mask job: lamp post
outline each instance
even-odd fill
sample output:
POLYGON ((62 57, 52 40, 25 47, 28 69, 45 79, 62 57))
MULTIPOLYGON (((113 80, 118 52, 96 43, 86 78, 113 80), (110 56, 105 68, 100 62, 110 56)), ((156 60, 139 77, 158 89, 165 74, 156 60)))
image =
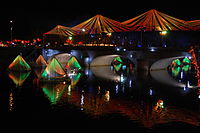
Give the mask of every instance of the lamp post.
POLYGON ((11 25, 10 30, 10 41, 12 41, 13 31, 13 22, 14 21, 10 20, 10 27, 11 25))

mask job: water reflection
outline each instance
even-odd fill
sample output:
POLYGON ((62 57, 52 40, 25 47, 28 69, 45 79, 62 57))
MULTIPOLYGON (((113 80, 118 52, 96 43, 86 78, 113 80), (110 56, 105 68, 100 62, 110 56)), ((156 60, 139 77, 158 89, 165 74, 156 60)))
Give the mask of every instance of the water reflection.
POLYGON ((50 82, 52 83, 47 82, 43 82, 40 86, 40 87, 44 93, 48 98, 52 104, 56 104, 57 102, 58 101, 62 98, 63 94, 69 86, 70 85, 68 85, 64 82, 58 82, 54 83, 50 82))
MULTIPOLYGON (((182 82, 178 82, 176 78, 173 78, 168 71, 150 71, 151 77, 146 72, 142 78, 141 74, 131 71, 132 67, 122 65, 119 67, 113 66, 93 67, 85 69, 85 73, 77 73, 69 76, 71 82, 40 82, 36 84, 38 89, 33 88, 36 92, 34 93, 40 93, 45 94, 40 96, 48 100, 51 106, 59 106, 59 109, 64 110, 66 103, 69 104, 74 105, 78 108, 89 117, 97 118, 106 115, 112 116, 113 113, 117 113, 124 116, 132 121, 137 122, 141 124, 145 127, 150 128, 158 124, 173 122, 177 122, 178 121, 198 126, 200 124, 199 119, 198 99, 195 99, 194 94, 196 94, 193 89, 188 89, 191 85, 187 82, 188 86, 182 82), (189 92, 186 92, 192 96, 188 98, 188 95, 180 95, 175 91, 180 88, 189 92), (185 106, 179 106, 179 104, 189 104, 198 105, 194 108, 190 108, 185 106), (163 88, 166 88, 166 84, 173 87, 167 88, 171 91, 166 93, 163 88), (177 94, 177 99, 176 100, 172 98, 170 93, 174 93, 173 92, 177 94), (162 83, 159 87, 155 84, 155 80, 162 83), (186 97, 187 101, 178 102, 178 99, 185 99, 186 97), (173 99, 172 102, 169 100, 173 99)), ((185 83, 186 76, 188 81, 190 81, 186 72, 187 68, 182 68, 177 76, 181 76, 181 71, 183 71, 182 79, 185 83)), ((9 110, 13 110, 13 106, 15 102, 13 96, 12 91, 9 95, 9 103, 10 107, 9 110)), ((26 78, 19 78, 17 79, 24 79, 20 82, 16 82, 20 87, 27 77, 28 76, 21 76, 26 78)), ((40 78, 35 75, 41 75, 38 69, 33 77, 40 78)), ((75 111, 73 115, 76 115, 75 111)))
POLYGON ((23 86, 22 85, 27 78, 30 74, 32 72, 28 71, 30 72, 18 72, 12 71, 8 73, 9 78, 12 79, 12 80, 17 87, 23 86))

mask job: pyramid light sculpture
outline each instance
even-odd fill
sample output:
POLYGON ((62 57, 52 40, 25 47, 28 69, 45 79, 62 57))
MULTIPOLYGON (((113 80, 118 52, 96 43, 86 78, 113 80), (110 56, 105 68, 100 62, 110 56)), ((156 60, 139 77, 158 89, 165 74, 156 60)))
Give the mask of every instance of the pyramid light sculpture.
POLYGON ((14 71, 30 71, 31 69, 31 68, 27 62, 25 61, 21 55, 18 55, 14 60, 8 67, 9 70, 14 71))
POLYGON ((79 70, 80 68, 81 70, 81 68, 80 64, 76 58, 77 57, 72 56, 71 54, 65 53, 60 53, 62 54, 58 54, 54 55, 50 58, 49 59, 47 62, 49 63, 53 58, 56 58, 57 60, 60 64, 64 70, 67 69, 73 69, 75 68, 79 70))
POLYGON ((66 77, 66 74, 59 62, 58 62, 56 58, 53 58, 49 64, 48 64, 46 68, 42 73, 40 78, 45 79, 49 79, 62 78, 66 77))
POLYGON ((67 66, 72 69, 75 68, 79 69, 77 70, 81 69, 81 67, 79 63, 75 57, 73 55, 67 62, 66 66, 67 66))
POLYGON ((40 56, 36 59, 36 64, 39 66, 47 66, 47 62, 46 61, 42 55, 38 55, 40 56))

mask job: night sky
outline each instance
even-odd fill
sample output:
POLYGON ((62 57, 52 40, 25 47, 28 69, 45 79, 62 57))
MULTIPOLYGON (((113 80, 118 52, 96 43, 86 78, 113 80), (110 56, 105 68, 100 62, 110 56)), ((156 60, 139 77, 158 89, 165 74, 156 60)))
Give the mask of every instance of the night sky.
POLYGON ((132 1, 121 0, 117 0, 113 2, 111 1, 95 1, 97 0, 86 2, 88 1, 76 1, 70 0, 72 1, 66 1, 62 2, 58 1, 48 2, 35 1, 27 3, 14 3, 6 5, 1 5, 0 14, 0 40, 9 40, 10 36, 10 20, 14 20, 13 27, 13 38, 22 39, 29 39, 42 36, 42 34, 50 30, 59 24, 60 25, 68 26, 69 27, 74 26, 96 15, 96 14, 100 14, 104 16, 121 22, 132 18, 145 12, 149 10, 154 9, 174 17, 185 20, 193 20, 200 19, 200 10, 198 7, 199 3, 190 1, 180 3, 173 1, 172 2, 168 1, 161 1, 157 2, 151 1, 148 2, 140 0, 136 2, 132 1))

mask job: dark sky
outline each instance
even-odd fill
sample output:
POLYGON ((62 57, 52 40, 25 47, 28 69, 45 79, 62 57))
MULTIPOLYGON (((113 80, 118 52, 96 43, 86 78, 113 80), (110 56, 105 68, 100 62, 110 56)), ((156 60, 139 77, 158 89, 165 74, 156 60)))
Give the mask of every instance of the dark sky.
POLYGON ((0 16, 0 40, 9 40, 10 36, 10 25, 9 21, 12 20, 14 21, 13 26, 13 38, 24 39, 28 39, 42 35, 42 33, 47 32, 58 24, 66 26, 74 26, 92 17, 97 14, 100 14, 107 17, 121 22, 130 19, 147 11, 151 9, 155 9, 159 11, 167 14, 174 17, 185 20, 191 20, 200 19, 200 10, 198 7, 198 1, 195 3, 191 1, 187 1, 187 3, 182 1, 181 3, 173 1, 172 2, 168 1, 161 0, 157 2, 155 1, 146 1, 138 0, 137 2, 133 1, 120 0, 112 1, 105 0, 97 1, 98 0, 90 1, 76 1, 74 0, 61 2, 59 1, 54 1, 50 3, 49 1, 43 2, 39 1, 32 1, 34 2, 29 1, 26 3, 14 3, 6 5, 1 5, 0 16))

